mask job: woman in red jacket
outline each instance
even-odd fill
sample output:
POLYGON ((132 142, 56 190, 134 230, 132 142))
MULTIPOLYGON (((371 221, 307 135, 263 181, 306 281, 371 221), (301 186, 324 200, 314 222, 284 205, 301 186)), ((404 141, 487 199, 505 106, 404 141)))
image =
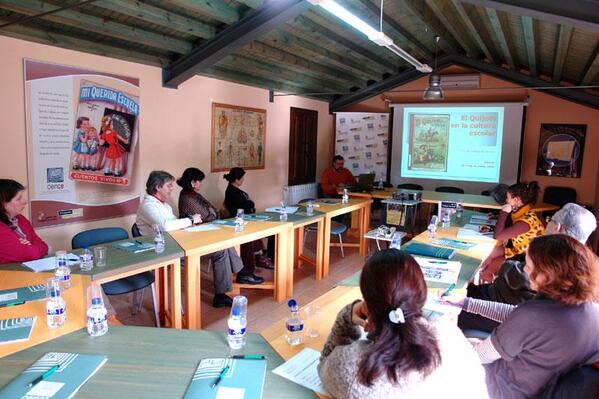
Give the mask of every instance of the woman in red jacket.
POLYGON ((28 203, 24 186, 14 180, 8 179, 0 179, 0 264, 15 262, 21 262, 33 260, 41 258, 48 254, 48 246, 35 232, 28 219, 21 214, 28 203))

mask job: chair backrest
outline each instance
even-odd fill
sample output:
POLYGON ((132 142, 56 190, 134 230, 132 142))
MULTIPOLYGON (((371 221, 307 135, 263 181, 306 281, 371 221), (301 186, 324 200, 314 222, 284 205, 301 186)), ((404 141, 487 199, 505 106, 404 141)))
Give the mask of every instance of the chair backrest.
POLYGON ((545 387, 537 399, 565 399, 569 398, 584 399, 597 399, 599 394, 599 368, 587 364, 586 366, 578 367, 562 375, 554 377, 545 387))
POLYGON ((491 196, 491 194, 490 190, 483 190, 481 193, 482 196, 491 196))
POLYGON ((436 192, 455 193, 464 194, 464 190, 460 188, 456 187, 448 186, 440 186, 435 189, 436 192))
POLYGON ((544 189, 543 201, 546 203, 560 206, 560 207, 570 202, 576 202, 577 193, 575 189, 568 187, 549 186, 544 189))
POLYGON ((131 228, 132 237, 141 237, 142 235, 137 224, 135 223, 134 223, 131 228))
POLYGON ((118 227, 109 227, 105 228, 100 228, 84 231, 77 234, 72 238, 72 248, 75 249, 81 248, 129 238, 127 231, 125 229, 118 227))
POLYGON ((419 190, 421 191, 423 190, 423 186, 417 184, 409 183, 404 183, 402 184, 398 184, 397 187, 399 189, 415 190, 419 190))

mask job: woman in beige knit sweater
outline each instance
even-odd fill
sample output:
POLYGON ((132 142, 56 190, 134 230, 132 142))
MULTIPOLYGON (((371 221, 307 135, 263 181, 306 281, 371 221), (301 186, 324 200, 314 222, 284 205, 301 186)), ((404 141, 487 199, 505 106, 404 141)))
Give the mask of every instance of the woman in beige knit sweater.
POLYGON ((453 397, 479 399, 488 397, 483 369, 476 353, 455 324, 443 319, 427 320, 421 312, 426 301, 427 289, 420 267, 410 255, 396 249, 389 249, 377 253, 368 260, 362 272, 360 286, 364 300, 347 305, 338 315, 332 331, 323 349, 318 370, 324 385, 332 397, 340 399, 377 398, 449 398, 453 397), (360 339, 363 329, 368 333, 367 339, 360 339))

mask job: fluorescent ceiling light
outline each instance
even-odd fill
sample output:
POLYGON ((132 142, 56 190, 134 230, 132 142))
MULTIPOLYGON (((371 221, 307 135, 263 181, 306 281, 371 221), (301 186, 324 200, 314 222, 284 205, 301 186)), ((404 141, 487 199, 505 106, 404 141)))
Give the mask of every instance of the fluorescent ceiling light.
POLYGON ((391 38, 386 35, 381 31, 377 30, 334 1, 335 0, 308 0, 311 4, 320 6, 329 12, 364 34, 372 41, 380 46, 385 47, 415 67, 419 71, 423 73, 428 73, 432 72, 432 68, 426 64, 421 63, 418 60, 395 44, 391 38))

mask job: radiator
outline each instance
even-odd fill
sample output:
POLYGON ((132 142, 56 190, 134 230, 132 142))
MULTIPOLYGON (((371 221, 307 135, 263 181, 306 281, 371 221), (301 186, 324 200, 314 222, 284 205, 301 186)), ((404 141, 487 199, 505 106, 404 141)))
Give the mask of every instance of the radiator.
POLYGON ((291 186, 283 186, 283 197, 285 204, 290 205, 297 204, 300 200, 308 198, 317 198, 318 194, 318 183, 310 183, 306 184, 291 186))

